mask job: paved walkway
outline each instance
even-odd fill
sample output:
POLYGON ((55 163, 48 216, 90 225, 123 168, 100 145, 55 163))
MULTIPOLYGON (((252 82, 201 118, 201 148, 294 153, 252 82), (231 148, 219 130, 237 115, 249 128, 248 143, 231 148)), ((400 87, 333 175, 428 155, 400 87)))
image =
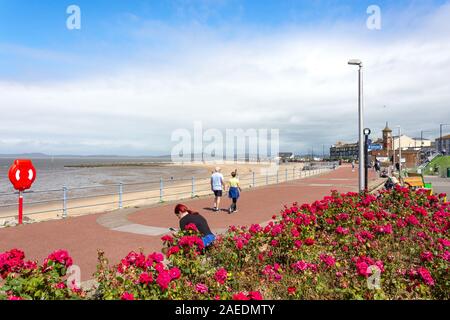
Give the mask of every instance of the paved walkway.
MULTIPOLYGON (((0 229, 0 252, 15 248, 24 250, 27 258, 41 261, 52 251, 58 249, 67 249, 74 259, 74 263, 80 266, 82 273, 82 281, 91 279, 97 264, 97 249, 104 250, 111 263, 116 263, 130 251, 142 249, 147 253, 160 250, 162 243, 160 239, 162 234, 168 233, 170 227, 178 228, 178 221, 173 213, 174 204, 170 203, 165 205, 139 209, 134 208, 100 214, 95 214, 79 217, 38 223, 9 228, 0 229)), ((296 201, 301 204, 315 201, 330 193, 332 189, 344 192, 357 190, 357 169, 353 173, 350 167, 344 166, 336 170, 322 175, 270 186, 244 191, 238 203, 239 212, 231 215, 225 212, 230 200, 224 197, 221 207, 225 210, 219 213, 214 213, 209 209, 212 205, 212 198, 205 198, 182 201, 206 217, 213 231, 217 233, 222 232, 231 224, 246 225, 265 222, 270 219, 273 214, 278 214, 285 204, 289 205, 296 201)), ((374 175, 371 171, 370 177, 373 184, 374 175)))
POLYGON ((433 176, 425 176, 424 178, 425 182, 429 182, 432 183, 433 192, 438 193, 446 193, 449 199, 450 195, 450 178, 444 178, 433 176))

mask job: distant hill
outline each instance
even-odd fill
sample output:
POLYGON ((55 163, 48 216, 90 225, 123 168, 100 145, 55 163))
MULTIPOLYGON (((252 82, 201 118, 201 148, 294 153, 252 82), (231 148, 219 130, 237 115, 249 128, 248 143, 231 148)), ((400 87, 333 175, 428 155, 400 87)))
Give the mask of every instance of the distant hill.
POLYGON ((50 155, 42 153, 24 153, 20 154, 0 154, 0 158, 150 158, 154 159, 163 158, 170 158, 170 155, 152 156, 132 156, 110 155, 89 155, 85 156, 81 155, 50 155))
POLYGON ((51 157, 51 156, 41 153, 25 153, 21 154, 0 154, 0 157, 3 158, 44 158, 51 157))

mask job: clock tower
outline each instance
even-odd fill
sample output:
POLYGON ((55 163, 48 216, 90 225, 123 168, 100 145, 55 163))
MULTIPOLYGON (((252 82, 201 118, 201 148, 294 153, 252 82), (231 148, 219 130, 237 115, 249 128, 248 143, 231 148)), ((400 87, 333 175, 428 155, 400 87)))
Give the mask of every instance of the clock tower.
POLYGON ((388 126, 388 122, 386 122, 386 126, 383 130, 382 132, 383 142, 383 150, 386 150, 388 153, 391 149, 392 151, 393 144, 392 131, 388 126))

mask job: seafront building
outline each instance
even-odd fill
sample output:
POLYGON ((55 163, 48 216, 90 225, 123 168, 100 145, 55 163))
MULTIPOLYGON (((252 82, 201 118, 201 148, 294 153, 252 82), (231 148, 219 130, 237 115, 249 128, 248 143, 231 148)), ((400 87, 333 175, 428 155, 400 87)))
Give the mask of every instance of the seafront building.
MULTIPOLYGON (((399 163, 400 150, 401 148, 402 164, 403 167, 414 167, 420 163, 422 151, 425 151, 433 147, 433 143, 430 139, 418 138, 413 138, 406 135, 394 136, 392 129, 390 129, 387 122, 385 127, 382 131, 382 139, 373 139, 372 144, 378 146, 377 149, 369 151, 369 160, 373 163, 376 159, 385 165, 399 163)), ((350 143, 338 142, 330 148, 330 157, 333 159, 339 159, 356 160, 358 156, 359 143, 350 143)), ((450 135, 443 137, 443 148, 449 151, 450 145, 450 135)))
POLYGON ((358 149, 359 143, 345 143, 340 141, 333 145, 330 149, 330 158, 333 159, 344 159, 353 160, 358 158, 358 149))

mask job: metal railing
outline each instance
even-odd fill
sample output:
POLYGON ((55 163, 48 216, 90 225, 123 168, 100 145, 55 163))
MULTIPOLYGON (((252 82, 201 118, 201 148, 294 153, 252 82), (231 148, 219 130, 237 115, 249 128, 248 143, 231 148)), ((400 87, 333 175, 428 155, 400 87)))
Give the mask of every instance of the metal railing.
MULTIPOLYGON (((181 200, 211 194, 209 176, 201 177, 192 176, 188 178, 166 179, 161 178, 157 180, 131 183, 119 183, 68 188, 64 186, 60 189, 39 190, 23 192, 25 200, 27 196, 43 194, 57 194, 49 199, 31 201, 24 201, 24 207, 53 204, 52 209, 45 208, 35 211, 25 212, 23 216, 33 216, 41 214, 58 213, 56 217, 67 218, 71 211, 110 205, 110 210, 122 209, 128 204, 139 201, 144 201, 148 204, 160 203, 171 200, 181 200), (69 196, 72 193, 79 192, 86 193, 86 190, 102 190, 88 195, 69 196), (93 203, 80 203, 80 200, 90 200, 88 199, 98 200, 93 203), (125 199, 126 194, 135 196, 125 199), (79 201, 72 206, 70 206, 70 202, 79 201)), ((335 163, 322 163, 315 167, 299 168, 280 168, 273 174, 261 174, 254 172, 239 176, 241 188, 246 189, 282 183, 314 176, 331 170, 337 166, 335 163)), ((6 203, 0 204, 0 219, 5 219, 16 217, 18 213, 2 215, 2 209, 7 208, 17 207, 17 202, 6 203)), ((17 192, 10 193, 0 193, 0 200, 5 197, 13 197, 17 192)))

